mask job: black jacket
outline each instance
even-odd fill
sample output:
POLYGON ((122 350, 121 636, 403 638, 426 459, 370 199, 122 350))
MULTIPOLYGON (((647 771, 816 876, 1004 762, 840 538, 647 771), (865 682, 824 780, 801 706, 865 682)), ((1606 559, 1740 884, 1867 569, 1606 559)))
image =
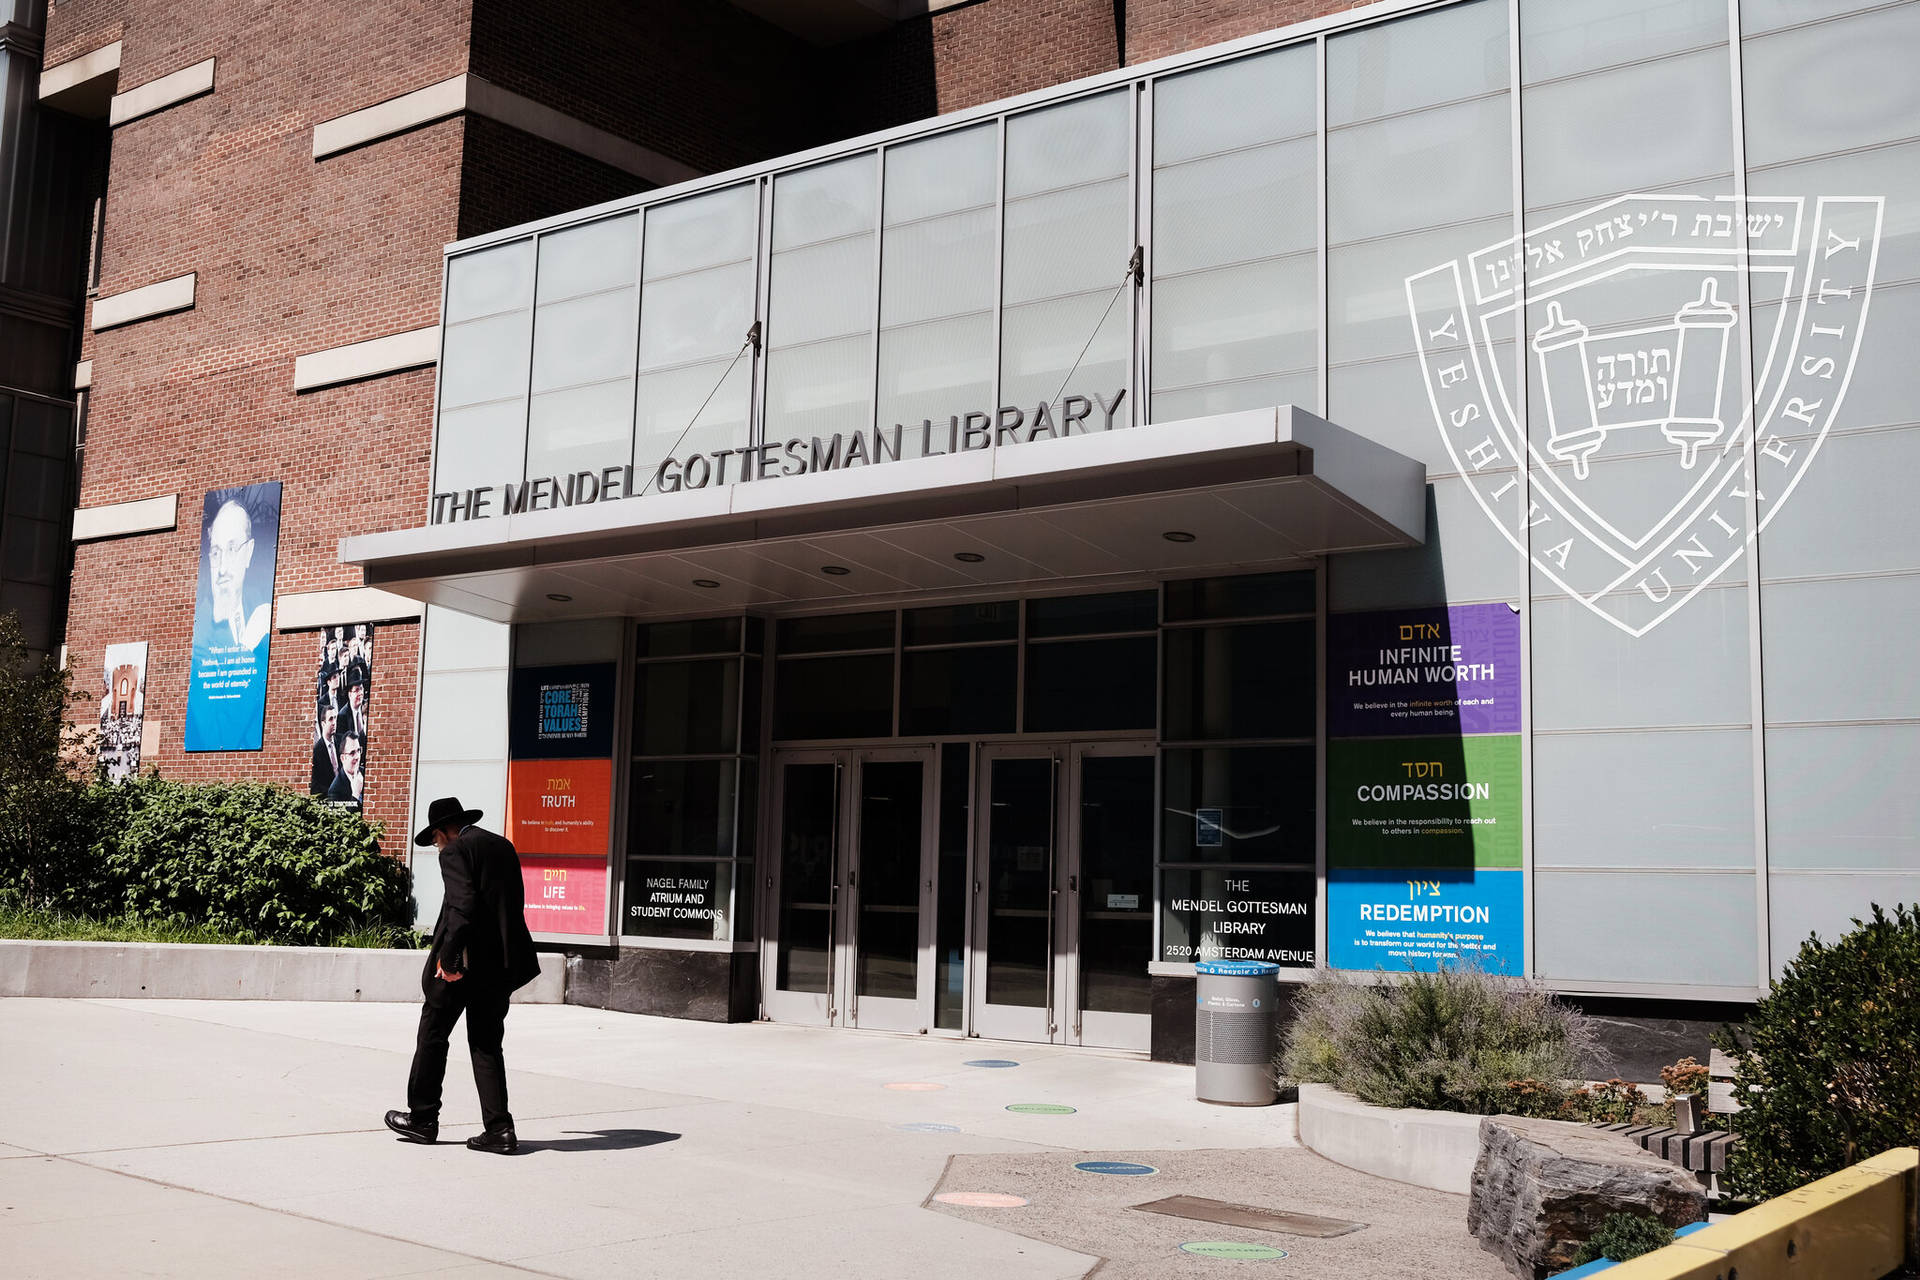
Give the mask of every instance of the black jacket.
POLYGON ((312 765, 310 779, 310 794, 319 797, 325 797, 338 773, 337 763, 326 742, 315 741, 312 752, 312 765))
POLYGON ((511 842, 496 834, 471 825, 439 852, 444 895, 423 973, 423 984, 429 1001, 444 992, 448 984, 434 976, 436 965, 480 986, 512 992, 539 975, 539 960, 524 918, 524 889, 519 859, 511 842))

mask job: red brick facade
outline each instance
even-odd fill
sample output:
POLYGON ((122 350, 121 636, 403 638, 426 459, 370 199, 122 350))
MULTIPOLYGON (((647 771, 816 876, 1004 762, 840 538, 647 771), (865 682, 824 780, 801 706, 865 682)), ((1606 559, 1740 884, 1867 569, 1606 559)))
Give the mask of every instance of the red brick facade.
MULTIPOLYGON (((103 298, 192 271, 198 287, 193 309, 88 336, 94 374, 81 506, 180 494, 178 528, 77 546, 67 640, 83 689, 92 689, 107 643, 149 642, 147 713, 160 745, 147 761, 175 779, 264 778, 304 787, 309 767, 318 637, 310 631, 273 636, 265 744, 260 753, 184 753, 182 735, 203 493, 263 479, 284 482, 276 594, 358 586, 358 573, 336 562, 340 536, 421 524, 427 490, 434 373, 424 369, 301 394, 292 389, 295 356, 436 323, 445 242, 640 190, 639 179, 492 121, 457 116, 314 161, 314 125, 468 71, 703 171, 730 167, 844 136, 1003 98, 1346 7, 1342 0, 1129 0, 976 0, 834 50, 820 50, 718 0, 536 4, 529 0, 410 0, 374 6, 289 5, 250 0, 62 0, 49 14, 46 64, 55 65, 121 39, 123 91, 211 57, 218 59, 216 91, 114 129, 99 292, 103 298)), ((420 629, 401 623, 378 631, 368 769, 369 810, 397 852, 408 821, 420 629)))

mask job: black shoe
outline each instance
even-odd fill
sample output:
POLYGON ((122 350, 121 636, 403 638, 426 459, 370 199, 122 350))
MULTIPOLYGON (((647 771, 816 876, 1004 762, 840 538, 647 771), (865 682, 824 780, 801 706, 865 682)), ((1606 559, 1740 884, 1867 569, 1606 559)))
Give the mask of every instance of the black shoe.
POLYGON ((430 1145, 437 1141, 438 1127, 437 1121, 417 1122, 413 1120, 409 1111, 401 1110, 391 1110, 385 1113, 384 1122, 387 1128, 409 1141, 430 1145))
POLYGON ((472 1150, 502 1154, 513 1154, 517 1152, 517 1138, 512 1127, 495 1131, 485 1131, 466 1140, 466 1146, 472 1150))

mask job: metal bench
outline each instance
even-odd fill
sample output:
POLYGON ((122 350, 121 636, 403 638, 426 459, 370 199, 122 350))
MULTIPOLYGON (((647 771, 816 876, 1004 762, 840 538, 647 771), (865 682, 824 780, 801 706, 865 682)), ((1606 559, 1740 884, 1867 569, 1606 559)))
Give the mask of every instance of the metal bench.
MULTIPOLYGON (((1657 1126, 1622 1123, 1595 1123, 1592 1127, 1625 1135, 1646 1150, 1694 1173, 1712 1195, 1721 1195, 1720 1180, 1727 1170, 1729 1155, 1738 1141, 1732 1134, 1719 1130, 1686 1131, 1657 1126)), ((1738 1064, 1737 1059, 1715 1048, 1710 1053, 1707 1111, 1712 1114, 1729 1115, 1741 1109, 1733 1078, 1738 1064)))

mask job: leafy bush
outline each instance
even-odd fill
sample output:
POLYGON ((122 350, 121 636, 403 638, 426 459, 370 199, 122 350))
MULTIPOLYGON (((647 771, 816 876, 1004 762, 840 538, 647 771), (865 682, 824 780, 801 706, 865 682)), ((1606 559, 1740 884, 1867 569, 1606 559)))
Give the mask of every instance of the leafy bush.
POLYGON ((1628 1213, 1615 1213, 1609 1215, 1594 1234, 1581 1247, 1572 1260, 1573 1265, 1578 1266, 1604 1258, 1617 1262, 1630 1260, 1672 1244, 1676 1232, 1654 1217, 1628 1213))
POLYGON ((1414 973, 1392 982, 1370 985, 1323 970, 1296 998, 1296 1015, 1278 1064, 1280 1075, 1294 1082, 1326 1082, 1371 1104, 1485 1114, 1557 1115, 1565 1093, 1559 1082, 1582 1073, 1582 1063, 1593 1057, 1597 1040, 1588 1019, 1537 984, 1499 977, 1470 967, 1452 967, 1432 973, 1414 973))
POLYGON ((71 890, 76 861, 72 851, 86 839, 90 814, 86 782, 94 756, 89 740, 68 725, 67 709, 75 700, 68 671, 27 649, 15 613, 0 614, 0 897, 32 905, 47 902, 71 890))
POLYGON ((1731 1117, 1731 1128, 1740 1140, 1731 1157, 1728 1186, 1733 1195, 1754 1200, 1779 1195, 1891 1148, 1920 1144, 1920 908, 1896 906, 1891 916, 1875 905, 1869 919, 1830 946, 1811 936, 1768 995, 1757 1004, 1748 1029, 1729 1046, 1743 1052, 1735 1080, 1744 1108, 1731 1117))
POLYGON ((252 940, 321 946, 357 929, 407 924, 411 913, 408 871, 378 849, 379 828, 359 816, 286 788, 251 782, 189 785, 149 776, 95 789, 94 838, 84 900, 67 903, 72 909, 155 922, 198 925, 252 940))

